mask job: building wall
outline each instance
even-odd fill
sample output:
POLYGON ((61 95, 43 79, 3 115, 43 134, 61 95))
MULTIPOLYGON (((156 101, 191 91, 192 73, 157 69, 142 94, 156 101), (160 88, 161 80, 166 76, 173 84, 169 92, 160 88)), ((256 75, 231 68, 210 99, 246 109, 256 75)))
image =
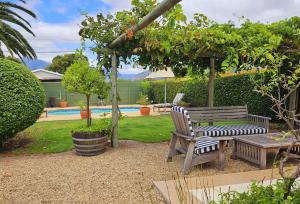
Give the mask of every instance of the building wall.
MULTIPOLYGON (((60 100, 60 98, 64 99, 68 101, 68 106, 78 106, 79 102, 81 101, 85 101, 86 99, 84 95, 76 93, 71 93, 67 91, 66 90, 62 85, 61 82, 42 82, 42 84, 46 92, 47 102, 49 97, 55 97, 56 99, 56 106, 60 100)), ((121 100, 118 104, 135 104, 138 99, 140 95, 141 89, 141 81, 120 80, 119 82, 118 80, 118 93, 121 100)), ((97 97, 98 96, 94 95, 91 98, 91 105, 97 105, 98 101, 97 97)), ((105 104, 107 105, 111 104, 111 100, 110 93, 108 98, 104 100, 105 104)))

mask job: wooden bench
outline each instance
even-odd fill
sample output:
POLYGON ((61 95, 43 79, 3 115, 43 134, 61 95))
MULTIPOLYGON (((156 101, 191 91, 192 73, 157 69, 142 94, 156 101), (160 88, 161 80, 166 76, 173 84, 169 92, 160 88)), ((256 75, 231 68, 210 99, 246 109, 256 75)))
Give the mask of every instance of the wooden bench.
POLYGON ((269 122, 272 118, 255 115, 249 114, 248 111, 247 106, 229 106, 225 107, 198 107, 186 108, 190 115, 193 126, 197 126, 197 130, 201 135, 215 137, 226 136, 247 135, 264 134, 268 133, 269 129, 269 122), (241 124, 233 124, 214 126, 213 124, 216 122, 226 122, 238 121, 243 123, 241 124), (202 123, 209 123, 209 126, 201 126, 202 123))

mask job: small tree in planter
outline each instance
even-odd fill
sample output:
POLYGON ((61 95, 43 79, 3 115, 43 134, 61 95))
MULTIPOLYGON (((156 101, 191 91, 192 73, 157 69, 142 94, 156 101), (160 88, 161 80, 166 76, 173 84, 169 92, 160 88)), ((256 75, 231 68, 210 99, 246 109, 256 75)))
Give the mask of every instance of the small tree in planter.
POLYGON ((68 91, 77 93, 84 94, 86 97, 87 123, 87 127, 81 127, 77 130, 73 130, 72 135, 76 151, 81 155, 96 155, 104 152, 107 141, 107 137, 111 127, 107 126, 109 128, 102 129, 97 125, 92 125, 90 114, 90 98, 92 94, 100 95, 104 95, 108 93, 109 87, 108 83, 105 81, 105 77, 102 72, 90 66, 87 59, 79 55, 73 64, 69 67, 65 73, 63 80, 63 84, 68 91))
POLYGON ((141 93, 140 98, 137 102, 139 104, 143 106, 140 107, 140 111, 141 115, 149 115, 150 113, 150 107, 147 106, 150 104, 149 100, 147 96, 143 94, 142 95, 141 93))

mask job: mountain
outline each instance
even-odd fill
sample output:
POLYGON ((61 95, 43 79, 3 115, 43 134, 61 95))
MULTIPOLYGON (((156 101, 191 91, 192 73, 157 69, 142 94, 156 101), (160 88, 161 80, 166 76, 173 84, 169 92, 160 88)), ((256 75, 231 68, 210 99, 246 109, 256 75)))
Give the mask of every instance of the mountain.
POLYGON ((50 63, 43 60, 36 59, 34 60, 29 59, 25 58, 23 60, 27 67, 28 67, 32 70, 41 69, 45 69, 49 64, 50 66, 50 63))
POLYGON ((147 76, 148 76, 150 72, 149 70, 146 70, 140 73, 127 73, 121 72, 123 73, 118 72, 118 78, 126 80, 139 80, 143 79, 147 76))

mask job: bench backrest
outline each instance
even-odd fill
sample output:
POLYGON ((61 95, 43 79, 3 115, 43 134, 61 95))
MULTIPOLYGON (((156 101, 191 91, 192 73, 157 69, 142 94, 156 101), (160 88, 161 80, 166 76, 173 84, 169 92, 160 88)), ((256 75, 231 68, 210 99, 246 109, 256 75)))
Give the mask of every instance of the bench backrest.
POLYGON ((186 108, 188 111, 191 118, 200 122, 209 122, 228 121, 236 121, 245 120, 247 119, 248 109, 247 111, 247 106, 227 106, 223 107, 198 107, 186 108))
POLYGON ((173 106, 171 110, 171 114, 173 122, 177 132, 181 134, 186 136, 190 136, 194 137, 194 133, 193 130, 192 125, 188 111, 183 108, 184 107, 173 106))
POLYGON ((178 102, 182 101, 183 97, 184 97, 184 93, 177 93, 172 103, 173 105, 177 105, 178 102))

